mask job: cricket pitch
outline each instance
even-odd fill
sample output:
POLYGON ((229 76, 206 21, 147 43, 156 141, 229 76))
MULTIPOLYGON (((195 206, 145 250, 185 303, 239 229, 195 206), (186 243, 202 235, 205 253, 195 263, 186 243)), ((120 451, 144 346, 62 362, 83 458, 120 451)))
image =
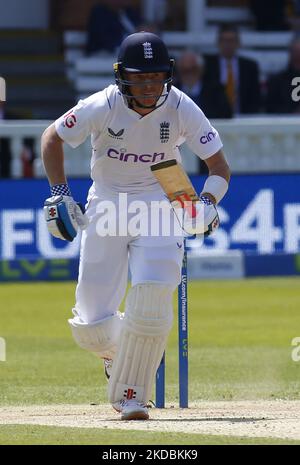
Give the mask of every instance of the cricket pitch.
POLYGON ((258 401, 224 401, 192 403, 188 409, 181 409, 169 404, 166 409, 150 409, 150 421, 119 421, 119 415, 108 405, 56 405, 40 406, 36 405, 30 406, 12 406, 0 407, 0 425, 41 425, 63 427, 97 428, 102 429, 131 429, 143 431, 166 432, 171 432, 233 436, 275 438, 300 440, 300 401, 291 401, 283 400, 267 401, 262 400, 258 401))

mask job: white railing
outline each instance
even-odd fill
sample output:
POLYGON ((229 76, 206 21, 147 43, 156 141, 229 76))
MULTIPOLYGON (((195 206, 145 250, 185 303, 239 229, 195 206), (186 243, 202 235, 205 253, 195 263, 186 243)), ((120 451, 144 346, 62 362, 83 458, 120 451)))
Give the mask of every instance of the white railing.
POLYGON ((300 171, 300 116, 294 117, 283 116, 273 117, 269 116, 265 117, 241 118, 233 120, 225 120, 216 122, 216 126, 221 136, 224 145, 224 149, 233 171, 241 173, 244 172, 287 172, 300 171))
MULTIPOLYGON (((41 120, 32 121, 9 121, 0 121, 0 138, 4 137, 10 139, 12 156, 12 165, 11 167, 12 177, 17 178, 22 177, 22 163, 20 155, 21 155, 23 144, 23 138, 28 137, 32 138, 34 142, 33 148, 37 157, 35 161, 34 170, 35 176, 40 177, 45 176, 44 170, 41 159, 41 138, 43 131, 53 122, 41 120)), ((91 146, 90 141, 86 141, 83 145, 76 149, 72 149, 68 144, 64 144, 65 158, 65 171, 71 176, 87 176, 89 172, 91 152, 91 146)))
MULTIPOLYGON (((300 171, 300 117, 266 117, 238 118, 230 120, 216 120, 212 122, 220 134, 224 145, 224 150, 232 170, 235 173, 276 172, 287 172, 300 171)), ((13 158, 12 165, 12 171, 13 177, 21 177, 22 167, 20 156, 22 149, 22 138, 31 136, 35 141, 34 145, 37 156, 35 163, 35 173, 36 177, 45 176, 40 156, 40 139, 44 129, 51 123, 47 121, 8 121, 0 123, 0 137, 6 137, 10 139, 13 158)), ((75 150, 65 144, 65 165, 66 173, 70 176, 88 176, 91 153, 91 145, 89 139, 75 150)), ((190 174, 198 172, 198 158, 184 145, 181 149, 184 166, 190 174)))
POLYGON ((10 147, 12 155, 12 164, 11 169, 13 177, 22 177, 22 167, 21 158, 20 158, 23 146, 23 139, 28 137, 33 138, 34 142, 33 148, 36 154, 40 155, 40 138, 43 131, 47 126, 46 122, 40 121, 20 121, 22 120, 14 121, 5 121, 1 120, 0 123, 0 138, 6 138, 10 139, 10 147))

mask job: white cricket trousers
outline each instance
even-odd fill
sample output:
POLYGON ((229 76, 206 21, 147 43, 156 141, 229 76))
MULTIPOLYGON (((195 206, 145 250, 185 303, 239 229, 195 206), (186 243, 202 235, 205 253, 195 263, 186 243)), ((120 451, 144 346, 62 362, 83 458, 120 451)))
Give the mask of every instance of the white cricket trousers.
MULTIPOLYGON (((131 285, 149 282, 171 285, 175 289, 180 282, 183 253, 183 235, 155 236, 148 236, 140 235, 135 237, 128 235, 124 236, 108 235, 102 237, 98 234, 99 228, 99 202, 108 198, 94 193, 88 205, 86 212, 89 219, 89 226, 82 234, 78 283, 76 290, 76 303, 75 308, 76 312, 83 322, 89 324, 113 315, 117 312, 126 292, 128 280, 128 266, 131 274, 131 285)), ((149 206, 149 201, 155 199, 164 200, 164 195, 160 192, 135 196, 131 196, 131 201, 135 198, 146 201, 149 206)), ((117 206, 119 200, 114 197, 113 200, 117 206)))

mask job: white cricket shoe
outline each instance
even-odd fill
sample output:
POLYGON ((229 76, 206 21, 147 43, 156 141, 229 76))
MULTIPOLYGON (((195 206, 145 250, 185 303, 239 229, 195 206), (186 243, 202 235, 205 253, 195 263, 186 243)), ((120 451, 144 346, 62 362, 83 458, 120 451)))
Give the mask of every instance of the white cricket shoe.
POLYGON ((110 379, 113 364, 113 360, 111 359, 105 358, 103 359, 104 363, 104 371, 107 381, 109 381, 109 377, 110 379))
POLYGON ((133 399, 128 400, 123 400, 112 404, 113 408, 118 412, 121 413, 121 420, 148 420, 149 418, 148 409, 146 405, 133 399))

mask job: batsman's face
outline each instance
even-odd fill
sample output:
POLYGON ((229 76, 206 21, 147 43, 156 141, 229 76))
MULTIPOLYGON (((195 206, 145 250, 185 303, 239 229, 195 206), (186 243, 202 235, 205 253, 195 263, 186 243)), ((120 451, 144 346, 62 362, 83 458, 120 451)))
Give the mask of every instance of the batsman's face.
POLYGON ((166 73, 162 72, 156 73, 126 73, 125 78, 133 84, 130 87, 130 91, 137 101, 143 105, 148 106, 155 105, 158 98, 161 94, 164 86, 163 82, 166 78, 166 73))

